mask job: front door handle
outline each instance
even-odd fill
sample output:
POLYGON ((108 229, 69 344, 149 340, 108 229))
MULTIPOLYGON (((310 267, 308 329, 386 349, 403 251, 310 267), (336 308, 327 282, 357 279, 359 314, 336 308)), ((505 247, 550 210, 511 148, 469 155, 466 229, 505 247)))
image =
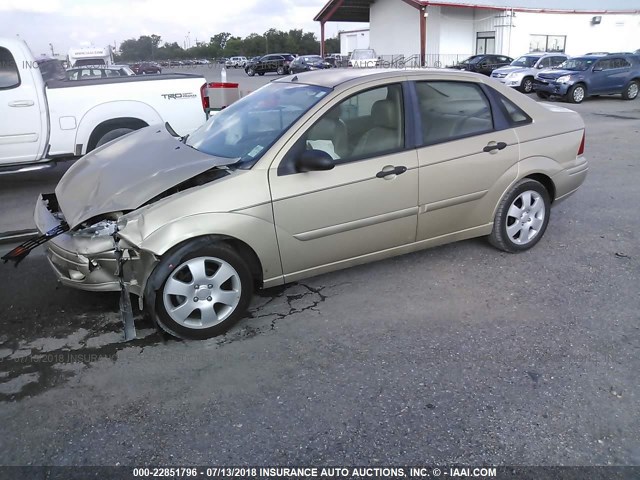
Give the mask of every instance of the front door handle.
POLYGON ((407 166, 395 166, 389 165, 384 167, 381 171, 376 174, 376 178, 393 178, 392 175, 394 176, 399 175, 407 171, 407 166))
POLYGON ((34 105, 34 101, 32 100, 19 100, 15 101, 12 101, 7 104, 11 107, 29 107, 34 105))
POLYGON ((489 142, 483 149, 484 152, 494 153, 498 150, 501 150, 507 147, 507 144, 504 142, 489 142))

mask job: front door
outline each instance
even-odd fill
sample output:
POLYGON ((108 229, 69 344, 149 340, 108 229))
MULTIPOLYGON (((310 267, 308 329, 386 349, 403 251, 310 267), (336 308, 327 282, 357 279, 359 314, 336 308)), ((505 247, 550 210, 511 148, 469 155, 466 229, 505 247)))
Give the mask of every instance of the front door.
POLYGON ((7 164, 27 162, 36 160, 44 139, 41 138, 42 120, 37 93, 29 69, 36 66, 22 65, 20 69, 9 50, 0 46, 0 120, 1 124, 0 133, 0 164, 7 164))
POLYGON ((273 162, 269 175, 277 237, 286 281, 292 281, 310 271, 320 272, 334 269, 342 261, 414 242, 416 234, 418 189, 417 155, 415 149, 405 149, 405 116, 401 83, 384 84, 347 93, 317 114, 285 148, 281 158, 273 162), (295 162, 302 152, 309 149, 325 151, 334 159, 335 166, 332 170, 303 172, 296 171, 295 162))

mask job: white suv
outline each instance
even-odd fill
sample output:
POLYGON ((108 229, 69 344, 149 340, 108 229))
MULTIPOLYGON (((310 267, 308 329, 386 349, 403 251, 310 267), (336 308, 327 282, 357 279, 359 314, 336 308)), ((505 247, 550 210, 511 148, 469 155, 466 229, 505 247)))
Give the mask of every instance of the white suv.
POLYGON ((225 67, 242 68, 244 68, 247 62, 247 58, 244 56, 235 56, 237 57, 232 57, 228 59, 225 63, 225 67))

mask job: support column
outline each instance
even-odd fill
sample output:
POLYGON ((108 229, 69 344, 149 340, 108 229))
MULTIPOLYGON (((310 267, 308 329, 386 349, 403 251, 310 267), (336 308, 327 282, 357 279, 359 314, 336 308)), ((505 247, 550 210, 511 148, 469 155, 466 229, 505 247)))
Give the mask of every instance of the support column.
POLYGON ((423 68, 426 64, 426 37, 427 19, 427 15, 426 7, 422 7, 419 11, 420 19, 420 55, 421 59, 420 64, 423 68))
POLYGON ((324 28, 325 26, 325 22, 321 20, 320 25, 321 34, 320 49, 320 55, 323 59, 325 56, 325 32, 324 28))

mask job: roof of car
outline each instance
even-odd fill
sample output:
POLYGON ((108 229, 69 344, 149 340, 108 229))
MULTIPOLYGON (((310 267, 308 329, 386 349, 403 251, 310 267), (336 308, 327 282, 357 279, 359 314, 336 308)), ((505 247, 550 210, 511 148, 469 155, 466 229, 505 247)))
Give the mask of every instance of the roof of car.
POLYGON ((353 68, 340 68, 306 72, 301 73, 280 78, 273 81, 280 83, 297 83, 315 85, 332 88, 347 82, 355 81, 359 79, 366 80, 374 80, 377 78, 386 78, 401 77, 410 74, 415 74, 419 72, 428 73, 433 76, 451 77, 452 76, 460 77, 462 79, 479 78, 478 74, 451 69, 426 68, 414 69, 360 68, 355 67, 353 68))
POLYGON ((103 69, 105 70, 110 69, 114 69, 129 68, 129 66, 127 65, 83 65, 75 67, 75 66, 68 69, 69 70, 76 70, 89 68, 98 69, 103 69))

